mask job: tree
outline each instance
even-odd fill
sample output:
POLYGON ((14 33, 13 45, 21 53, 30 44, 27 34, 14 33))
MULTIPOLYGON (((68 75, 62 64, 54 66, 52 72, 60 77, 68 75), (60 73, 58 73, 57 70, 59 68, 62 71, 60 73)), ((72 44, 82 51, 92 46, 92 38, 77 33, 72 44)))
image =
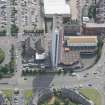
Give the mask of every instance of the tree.
POLYGON ((22 75, 24 76, 25 75, 25 71, 23 69, 22 71, 22 75))
POLYGON ((5 58, 5 54, 3 50, 0 48, 0 63, 2 63, 3 62, 5 58))
POLYGON ((6 74, 10 71, 9 70, 7 67, 1 67, 0 71, 2 72, 0 73, 6 74))
POLYGON ((4 76, 2 75, 4 74, 0 73, 0 79, 4 76))
POLYGON ((12 24, 11 27, 11 34, 12 36, 16 36, 18 32, 19 29, 18 28, 16 25, 17 24, 12 24))
POLYGON ((96 6, 92 5, 89 7, 88 14, 89 19, 90 18, 94 18, 95 20, 96 16, 96 6))
POLYGON ((1 32, 0 30, 0 36, 6 36, 6 30, 2 30, 1 32))
POLYGON ((64 101, 64 105, 69 105, 69 99, 65 99, 64 101))
POLYGON ((56 99, 53 105, 60 105, 60 102, 56 99))

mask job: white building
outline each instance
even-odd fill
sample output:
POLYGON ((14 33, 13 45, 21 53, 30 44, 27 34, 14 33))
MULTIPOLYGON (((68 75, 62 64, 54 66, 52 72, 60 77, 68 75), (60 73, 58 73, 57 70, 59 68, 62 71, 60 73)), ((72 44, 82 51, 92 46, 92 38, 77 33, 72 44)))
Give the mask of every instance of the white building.
POLYGON ((66 2, 66 0, 44 0, 44 4, 45 14, 70 14, 70 10, 69 6, 66 2))

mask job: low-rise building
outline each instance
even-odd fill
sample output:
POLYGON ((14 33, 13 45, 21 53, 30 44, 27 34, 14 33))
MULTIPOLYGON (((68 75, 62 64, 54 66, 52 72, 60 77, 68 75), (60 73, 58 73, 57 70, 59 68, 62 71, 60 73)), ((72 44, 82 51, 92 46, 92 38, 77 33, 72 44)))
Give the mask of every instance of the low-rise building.
POLYGON ((81 60, 81 55, 86 54, 84 55, 90 54, 88 55, 93 54, 95 54, 97 50, 97 45, 98 39, 97 41, 97 36, 64 36, 64 43, 62 43, 63 45, 61 48, 60 55, 60 59, 59 64, 64 66, 65 67, 73 67, 71 68, 80 67, 78 68, 82 67, 81 60))
POLYGON ((64 25, 64 35, 67 36, 71 36, 80 35, 81 33, 81 28, 80 24, 71 24, 69 25, 64 25))
POLYGON ((97 48, 97 44, 98 40, 97 41, 97 36, 71 36, 67 38, 67 36, 65 40, 65 45, 63 46, 70 48, 71 51, 77 51, 81 53, 88 54, 94 53, 95 52, 97 48))
POLYGON ((83 27, 82 30, 83 28, 82 33, 84 35, 90 35, 88 36, 92 35, 96 35, 99 36, 105 34, 105 23, 100 24, 96 23, 86 23, 82 25, 84 26, 83 27))

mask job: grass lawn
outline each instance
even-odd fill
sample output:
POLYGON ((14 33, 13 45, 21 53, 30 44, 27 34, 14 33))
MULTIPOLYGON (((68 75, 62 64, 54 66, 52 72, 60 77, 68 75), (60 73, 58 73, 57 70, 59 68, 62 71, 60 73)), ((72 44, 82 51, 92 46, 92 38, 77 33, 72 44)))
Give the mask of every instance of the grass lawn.
POLYGON ((33 94, 32 90, 25 90, 24 94, 25 98, 25 105, 28 105, 30 101, 31 97, 32 99, 33 94))
POLYGON ((101 105, 101 95, 100 94, 96 89, 92 88, 82 88, 84 89, 80 89, 80 93, 87 97, 88 99, 92 100, 95 104, 96 105, 101 105))

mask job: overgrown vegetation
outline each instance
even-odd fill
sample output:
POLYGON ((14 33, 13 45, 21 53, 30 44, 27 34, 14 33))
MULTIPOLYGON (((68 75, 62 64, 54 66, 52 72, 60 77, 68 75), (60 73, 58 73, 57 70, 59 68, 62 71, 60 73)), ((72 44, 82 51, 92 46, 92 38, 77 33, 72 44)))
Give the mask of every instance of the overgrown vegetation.
POLYGON ((16 36, 18 32, 19 29, 18 28, 15 23, 11 25, 11 34, 12 36, 16 36))
POLYGON ((4 66, 1 66, 0 69, 0 78, 12 76, 14 72, 15 66, 15 59, 14 55, 15 57, 14 52, 14 46, 12 44, 11 48, 11 52, 10 50, 11 54, 11 58, 9 63, 4 66))
POLYGON ((10 89, 5 89, 7 90, 2 90, 5 97, 10 101, 12 101, 13 91, 10 89))
POLYGON ((2 30, 1 32, 0 30, 0 36, 6 36, 6 30, 2 30))
POLYGON ((37 68, 33 70, 27 70, 29 69, 23 70, 22 71, 22 76, 33 76, 38 74, 42 75, 40 74, 50 74, 48 75, 52 74, 50 75, 54 74, 61 75, 61 74, 66 75, 68 73, 71 75, 73 72, 73 70, 65 71, 67 70, 58 70, 54 71, 50 70, 44 70, 46 69, 42 70, 38 68, 37 68))
POLYGON ((96 51, 97 57, 95 62, 96 64, 99 59, 100 59, 102 50, 103 42, 102 38, 101 40, 100 38, 98 41, 97 48, 98 46, 97 51, 97 53, 96 51))
POLYGON ((5 57, 5 53, 0 47, 0 64, 4 61, 5 57))
POLYGON ((96 6, 95 5, 91 5, 89 8, 88 12, 88 16, 91 20, 91 18, 95 19, 96 17, 96 6))

